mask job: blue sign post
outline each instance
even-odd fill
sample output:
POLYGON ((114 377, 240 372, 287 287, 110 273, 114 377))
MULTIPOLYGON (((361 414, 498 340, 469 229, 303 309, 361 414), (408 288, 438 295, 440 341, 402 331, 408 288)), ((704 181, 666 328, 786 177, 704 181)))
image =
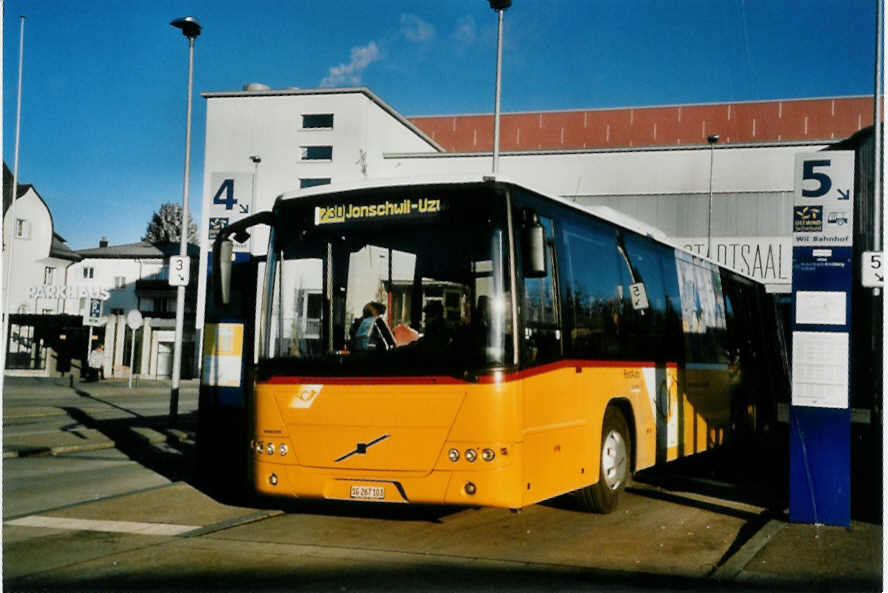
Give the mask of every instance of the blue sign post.
POLYGON ((790 412, 790 521, 848 526, 850 522, 850 424, 849 391, 853 216, 853 178, 854 154, 850 150, 797 154, 793 214, 793 318, 792 397, 790 412))

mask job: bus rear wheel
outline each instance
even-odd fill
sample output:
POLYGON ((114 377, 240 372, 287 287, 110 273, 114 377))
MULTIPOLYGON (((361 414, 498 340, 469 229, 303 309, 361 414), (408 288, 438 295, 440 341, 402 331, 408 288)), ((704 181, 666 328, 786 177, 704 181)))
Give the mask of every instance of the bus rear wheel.
POLYGON ((613 512, 617 507, 620 493, 624 488, 630 477, 630 460, 631 444, 627 422, 621 412, 616 407, 609 407, 605 413, 602 430, 599 460, 599 479, 598 483, 582 488, 579 492, 581 503, 586 510, 604 514, 613 512))

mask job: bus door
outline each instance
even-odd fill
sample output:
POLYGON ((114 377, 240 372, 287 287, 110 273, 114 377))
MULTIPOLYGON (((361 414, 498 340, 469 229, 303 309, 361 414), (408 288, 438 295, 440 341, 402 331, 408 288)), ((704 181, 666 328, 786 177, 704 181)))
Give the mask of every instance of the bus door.
POLYGON ((581 383, 582 375, 572 366, 560 363, 564 360, 563 340, 558 283, 558 274, 553 221, 545 217, 533 215, 545 231, 545 275, 523 276, 520 287, 521 331, 521 366, 526 375, 522 382, 524 420, 525 480, 528 486, 524 494, 527 500, 541 500, 581 486, 584 468, 588 471, 590 450, 586 431, 587 403, 581 383))
MULTIPOLYGON (((228 500, 243 494, 250 451, 242 444, 249 441, 250 427, 249 415, 254 354, 254 341, 256 305, 256 289, 232 290, 232 297, 227 304, 218 303, 213 290, 208 290, 203 339, 197 442, 196 478, 201 489, 220 500, 228 500)), ((237 253, 232 263, 231 284, 238 287, 256 287, 259 261, 246 253, 237 253)), ((213 287, 212 264, 210 260, 207 286, 213 287)))

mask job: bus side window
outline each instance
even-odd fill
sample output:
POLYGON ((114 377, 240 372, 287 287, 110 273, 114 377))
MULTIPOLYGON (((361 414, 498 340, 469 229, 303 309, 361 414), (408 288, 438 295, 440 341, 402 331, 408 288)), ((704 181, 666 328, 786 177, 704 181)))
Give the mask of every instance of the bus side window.
POLYGON ((618 267, 618 254, 615 229, 591 221, 581 227, 568 227, 562 232, 565 268, 561 274, 565 285, 564 320, 570 333, 567 345, 570 354, 584 358, 592 358, 620 356, 618 335, 621 305, 621 279, 618 267))
MULTIPOLYGON (((675 336, 670 335, 669 326, 670 293, 677 293, 678 289, 674 277, 674 255, 672 250, 628 232, 624 237, 624 244, 630 261, 638 276, 637 281, 643 281, 649 306, 643 312, 635 311, 630 312, 624 337, 631 345, 631 354, 638 360, 663 362, 675 356, 671 351, 674 343, 675 336), (674 287, 670 292, 670 282, 674 287)), ((631 309, 632 305, 630 300, 628 307, 624 304, 624 309, 631 309)))
POLYGON ((561 338, 555 282, 555 272, 553 258, 553 220, 539 217, 545 231, 548 246, 545 253, 547 276, 538 278, 525 278, 523 290, 524 303, 523 312, 524 335, 522 340, 523 360, 530 365, 559 359, 561 355, 561 338))

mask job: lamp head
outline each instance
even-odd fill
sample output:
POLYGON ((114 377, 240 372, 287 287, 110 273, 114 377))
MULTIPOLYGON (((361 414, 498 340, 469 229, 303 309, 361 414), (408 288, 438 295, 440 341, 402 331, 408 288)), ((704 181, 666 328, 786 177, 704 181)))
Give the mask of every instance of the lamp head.
POLYGON ((186 16, 172 21, 171 25, 182 30, 184 36, 190 39, 195 38, 200 35, 202 27, 197 20, 190 16, 186 16))
POLYGON ((510 7, 513 2, 510 0, 488 0, 491 8, 496 11, 504 10, 510 7))
POLYGON ((717 134, 714 134, 707 136, 707 142, 710 144, 715 144, 719 142, 720 136, 717 134))

